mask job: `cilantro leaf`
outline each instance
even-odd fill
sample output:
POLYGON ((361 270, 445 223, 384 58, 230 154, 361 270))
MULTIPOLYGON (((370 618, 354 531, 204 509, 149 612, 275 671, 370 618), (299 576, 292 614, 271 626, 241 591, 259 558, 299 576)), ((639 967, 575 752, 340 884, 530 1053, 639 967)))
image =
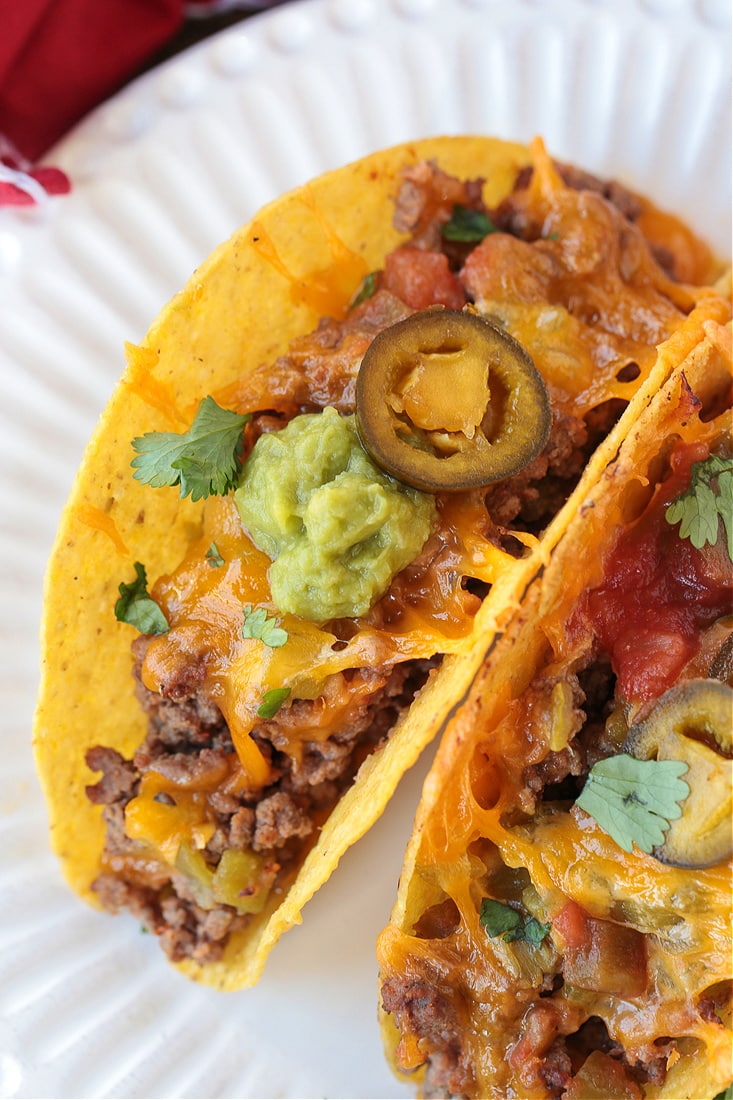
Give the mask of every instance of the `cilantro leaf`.
POLYGON ((244 621, 242 631, 242 638, 260 639, 265 644, 272 648, 282 647, 288 640, 288 632, 279 626, 276 618, 268 616, 266 608, 258 608, 253 611, 252 604, 244 606, 244 621))
POLYGON ((190 494, 193 502, 211 495, 224 495, 234 486, 241 466, 242 454, 242 431, 249 418, 221 407, 208 395, 201 402, 191 427, 185 433, 161 432, 150 432, 134 439, 131 445, 138 455, 131 462, 136 479, 155 487, 180 485, 180 495, 183 499, 190 494))
POLYGON ((284 702, 290 696, 291 688, 276 688, 267 691, 263 697, 263 701, 258 708, 257 713, 259 716, 267 719, 272 718, 277 713, 284 702))
POLYGON ((688 538, 696 549, 701 549, 708 544, 714 545, 718 540, 719 520, 723 521, 729 558, 733 561, 733 458, 726 458, 711 454, 706 460, 692 464, 689 488, 667 507, 665 514, 666 521, 672 525, 680 524, 679 534, 681 538, 688 538))
POLYGON ((212 568, 219 568, 224 565, 224 560, 219 551, 215 542, 212 542, 205 555, 205 559, 212 568))
POLYGON ((352 309, 356 307, 373 296, 376 290, 376 272, 370 272, 364 278, 350 305, 352 309))
POLYGON ((549 933, 551 925, 542 923, 532 916, 525 917, 515 908, 491 898, 484 898, 481 903, 480 916, 480 923, 492 937, 501 935, 506 942, 523 941, 538 947, 549 933))
POLYGON ((626 752, 597 762, 591 769, 582 792, 576 801, 577 805, 593 817, 603 830, 609 834, 624 851, 632 852, 634 844, 648 855, 655 846, 662 844, 671 821, 680 817, 682 812, 679 803, 689 795, 690 787, 679 777, 688 770, 683 761, 639 760, 626 752))
POLYGON ((733 469, 727 469, 718 473, 718 483, 719 493, 717 501, 718 512, 723 522, 726 534, 727 550, 729 557, 733 562, 733 469))
POLYGON ((550 932, 551 926, 551 922, 543 923, 533 917, 529 917, 525 924, 522 938, 536 947, 540 946, 543 941, 550 932))
POLYGON ((733 1100, 733 1083, 731 1083, 725 1090, 717 1094, 714 1100, 733 1100))
POLYGON ((715 544, 718 534, 718 514, 715 494, 709 484, 700 483, 695 488, 692 494, 681 497, 667 508, 666 520, 671 523, 680 522, 680 537, 689 539, 698 550, 709 544, 715 544))
POLYGON ((455 204, 451 218, 441 227, 441 235, 447 240, 468 243, 478 243, 491 233, 496 231, 496 227, 485 212, 469 208, 461 204, 455 204))
POLYGON ((169 631, 169 624, 161 608, 148 593, 146 571, 141 562, 135 562, 136 580, 130 584, 122 582, 119 586, 120 595, 115 604, 115 616, 117 620, 134 626, 143 634, 161 634, 169 631))
POLYGON ((520 928, 523 922, 521 914, 515 908, 491 898, 482 898, 480 913, 480 923, 487 931, 488 935, 493 937, 498 935, 509 934, 520 928))

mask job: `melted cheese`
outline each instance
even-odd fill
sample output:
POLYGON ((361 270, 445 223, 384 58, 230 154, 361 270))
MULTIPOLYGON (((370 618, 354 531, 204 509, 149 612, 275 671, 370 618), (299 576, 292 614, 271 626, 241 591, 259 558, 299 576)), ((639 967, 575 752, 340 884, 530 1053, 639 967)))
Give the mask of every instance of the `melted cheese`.
MULTIPOLYGON (((731 985, 731 900, 733 865, 730 859, 696 869, 666 865, 636 848, 627 853, 588 815, 567 801, 534 802, 525 771, 569 744, 585 723, 571 686, 573 670, 586 666, 596 644, 590 623, 574 615, 584 584, 603 564, 598 545, 614 546, 607 529, 632 526, 650 500, 649 510, 666 504, 663 492, 634 495, 635 479, 648 486, 659 448, 674 470, 677 449, 693 439, 707 452, 713 440, 730 439, 730 410, 701 421, 686 383, 666 394, 626 486, 628 491, 608 501, 596 528, 588 520, 572 551, 586 562, 573 578, 564 574, 551 599, 540 602, 541 587, 536 583, 491 671, 487 666, 440 748, 433 771, 429 811, 422 814, 413 840, 415 857, 399 920, 383 930, 378 947, 383 981, 394 975, 412 975, 433 985, 451 1004, 445 1025, 450 1032, 454 1012, 465 1058, 474 1077, 468 1095, 548 1097, 536 1070, 555 1034, 572 1035, 590 1016, 600 1017, 631 1063, 652 1061, 674 1037, 668 1065, 688 1074, 691 1057, 710 1067, 711 1080, 725 1081, 730 1069, 731 1031, 698 1007, 702 996, 731 985), (571 901, 593 919, 642 935, 649 982, 640 996, 624 985, 624 958, 618 962, 620 991, 565 985, 545 1000, 539 995, 547 976, 561 973, 566 943, 554 928, 539 948, 489 936, 478 918, 484 896, 512 899, 541 921, 553 921, 571 901), (446 935, 422 938, 418 933, 421 917, 449 897, 460 917, 446 935), (529 1021, 536 1006, 551 1005, 557 1027, 544 1046, 533 1040, 529 1021)), ((431 1040, 403 1014, 397 1057, 406 1070, 425 1064, 431 1040)), ((710 364, 705 374, 714 390, 716 369, 710 364)), ((708 675, 692 661, 688 675, 708 675)))
POLYGON ((129 555, 129 550, 123 539, 113 518, 109 513, 88 504, 79 504, 76 509, 76 515, 79 521, 90 528, 103 532, 112 542, 118 552, 124 556, 129 555))
POLYGON ((143 842, 153 858, 160 860, 170 867, 175 867, 177 856, 182 843, 194 849, 203 849, 213 837, 217 827, 217 816, 207 797, 215 791, 222 795, 237 795, 251 788, 251 781, 236 755, 229 754, 218 759, 206 769, 205 774, 184 775, 176 779, 149 769, 142 775, 137 795, 129 801, 125 809, 125 826, 127 835, 132 839, 143 842))
MULTIPOLYGON (((263 785, 270 773, 250 735, 259 720, 257 712, 268 690, 290 688, 291 700, 314 700, 322 695, 330 678, 350 670, 376 668, 414 658, 427 658, 456 649, 471 627, 467 597, 459 582, 464 574, 491 580, 510 558, 477 532, 471 521, 473 510, 449 501, 444 510, 445 543, 451 583, 423 584, 426 595, 398 604, 391 598, 382 621, 376 612, 355 623, 351 638, 343 640, 324 626, 289 615, 279 616, 271 597, 267 576, 270 559, 253 545, 243 530, 232 498, 211 498, 206 506, 203 532, 176 571, 159 579, 152 592, 170 622, 170 631, 152 640, 144 661, 143 681, 150 690, 173 696, 194 668, 228 723, 241 763, 253 780, 263 785), (241 637, 245 604, 267 607, 288 633, 287 644, 271 649, 259 640, 241 637), (214 540, 225 565, 214 569, 206 559, 206 551, 214 540)), ((288 752, 297 757, 301 738, 313 740, 328 733, 319 733, 310 713, 300 728, 290 727, 288 752)), ((344 689, 351 693, 364 690, 357 678, 344 689)))
MULTIPOLYGON (((149 689, 173 696, 194 676, 220 708, 230 728, 244 782, 254 787, 266 785, 270 770, 251 736, 264 694, 275 688, 289 688, 292 701, 322 699, 305 723, 284 723, 285 750, 297 760, 304 741, 327 737, 333 730, 345 694, 365 691, 363 680, 349 672, 453 652, 467 639, 479 601, 461 585, 466 576, 493 584, 514 560, 499 547, 479 494, 460 494, 440 501, 440 526, 418 568, 408 567, 369 615, 352 622, 344 639, 318 624, 281 616, 289 642, 277 650, 242 636, 243 606, 250 603, 275 613, 267 577, 269 560, 246 539, 231 499, 207 501, 203 530, 176 571, 156 583, 153 593, 168 617, 172 629, 152 642, 147 652, 142 678, 149 689), (226 564, 213 569, 204 555, 214 541, 226 564), (330 690, 340 677, 341 691, 330 690)), ((526 215, 541 227, 540 240, 530 243, 503 233, 492 234, 473 252, 461 276, 481 311, 500 320, 526 346, 547 381, 556 414, 579 417, 613 397, 628 399, 656 362, 657 346, 677 328, 704 291, 671 282, 654 263, 639 233, 598 197, 566 189, 540 145, 534 145, 535 175, 526 195, 526 215), (623 368, 636 363, 640 377, 626 381, 623 368)), ((585 850, 569 826, 541 839, 558 847, 555 861, 543 859, 535 843, 504 827, 500 809, 511 806, 518 779, 503 772, 493 749, 464 761, 438 815, 429 823, 423 855, 432 890, 453 896, 465 918, 466 941, 444 962, 429 952, 432 965, 461 971, 459 985, 474 992, 481 1028, 492 1028, 482 996, 502 982, 513 997, 506 973, 516 976, 530 965, 526 952, 504 945, 493 962, 475 917, 476 863, 465 863, 465 854, 480 836, 491 841, 509 866, 526 866, 536 876, 545 906, 559 905, 565 889, 605 909, 622 901, 599 895, 593 882, 582 883, 598 838, 585 850), (556 877, 571 857, 578 880, 572 886, 556 877)), ((299 339, 290 359, 231 384, 225 401, 245 410, 276 407, 291 415, 299 405, 322 403, 323 377, 342 392, 351 384, 373 330, 345 333, 340 347, 325 352, 316 335, 299 339)), ((343 316, 367 266, 320 220, 332 261, 324 269, 300 273, 290 270, 264 226, 254 223, 250 240, 255 249, 290 285, 291 297, 322 315, 343 316)), ((129 805, 129 828, 165 848, 167 820, 171 835, 199 845, 210 825, 205 800, 188 791, 172 826, 170 808, 155 802, 155 783, 145 778, 139 798, 129 805)), ((149 376, 152 365, 130 351, 132 384, 143 398, 175 421, 181 417, 171 393, 149 376)), ((569 738, 567 702, 556 694, 546 707, 566 723, 550 722, 554 749, 569 738)), ((614 870, 627 878, 633 898, 642 897, 648 881, 635 857, 614 870)), ((508 749, 516 771, 530 761, 538 742, 508 749)), ((474 1053, 478 1062, 495 1057, 484 1045, 474 1053)), ((689 272, 704 260, 689 249, 689 272)), ((527 545, 537 545, 534 537, 520 531, 515 536, 527 545)), ((306 190, 302 200, 320 218, 306 190)))
MULTIPOLYGON (((511 1094, 544 1097, 511 1061, 511 1048, 520 1035, 525 1014, 536 1001, 545 973, 558 969, 563 949, 553 933, 539 949, 489 936, 478 920, 481 897, 496 896, 497 882, 509 883, 509 872, 494 880, 498 867, 522 870, 532 884, 521 895, 524 905, 542 921, 551 921, 570 898, 595 917, 635 928, 646 935, 648 972, 654 980, 641 997, 566 987, 552 996, 552 1005, 560 1012, 562 1033, 574 1033, 590 1015, 600 1016, 631 1059, 647 1060, 649 1046, 662 1036, 686 1036, 705 1046, 710 1059, 730 1057, 730 1036, 714 1021, 703 1019, 694 1006, 708 988, 730 980, 731 862, 693 871, 664 865, 641 852, 626 853, 587 816, 566 807, 548 807, 525 824, 518 823, 517 800, 525 764, 540 755, 532 737, 533 713, 544 704, 533 692, 522 704, 490 704, 488 710, 506 714, 491 730, 491 743, 477 749, 468 728, 463 733, 464 750, 448 774, 441 775, 441 796, 423 826, 419 860, 410 889, 411 903, 400 927, 390 924, 380 936, 378 951, 384 974, 428 976, 431 983, 450 996, 452 1007, 463 1019, 461 1032, 466 1056, 475 1076, 475 1095, 500 1098, 511 1094), (448 896, 461 916, 457 929, 442 939, 420 939, 412 931, 419 914, 448 896)), ((421 1065, 430 1049, 420 1032, 404 1025, 397 1056, 406 1070, 421 1065)))
POLYGON ((333 231, 329 223, 321 215, 315 203, 308 201, 307 189, 301 196, 320 222, 331 256, 331 262, 325 268, 298 275, 291 271, 278 252, 272 238, 261 223, 253 222, 251 242, 259 255, 274 267, 289 283, 292 300, 312 308, 318 316, 343 317, 353 296, 361 281, 369 271, 363 258, 349 249, 333 231))
POLYGON ((167 864, 174 866, 181 844, 188 843, 199 849, 204 848, 214 835, 216 826, 204 791, 182 791, 165 782, 162 777, 153 772, 148 772, 142 778, 139 794, 128 803, 125 810, 125 826, 127 835, 133 840, 143 841, 162 857, 167 864), (175 789, 175 802, 162 802, 155 797, 162 792, 169 793, 175 789))

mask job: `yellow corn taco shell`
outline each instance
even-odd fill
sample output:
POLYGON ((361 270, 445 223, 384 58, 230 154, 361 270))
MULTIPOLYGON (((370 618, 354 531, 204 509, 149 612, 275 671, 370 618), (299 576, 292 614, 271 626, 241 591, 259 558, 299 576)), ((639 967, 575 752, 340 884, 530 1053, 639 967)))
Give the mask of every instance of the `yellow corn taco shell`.
POLYGON ((424 786, 391 920, 379 938, 381 1018, 386 1052, 396 1073, 414 1082, 421 1095, 710 1099, 728 1087, 732 1080, 731 967, 733 651, 730 478, 733 467, 730 327, 706 322, 698 342, 635 421, 612 461, 578 502, 577 511, 504 635, 488 645, 479 675, 447 728, 424 786), (665 805, 660 765, 668 766, 689 788, 665 805), (611 771, 600 796, 583 800, 610 761, 611 771), (694 520, 702 514, 712 522, 704 536, 694 520), (631 762, 633 782, 618 779, 631 762), (640 779, 650 760, 654 778, 640 779))
MULTIPOLYGON (((106 907, 128 908, 162 938, 173 961, 192 977, 224 989, 256 982, 269 950, 335 868, 342 854, 377 818, 399 781, 466 690, 482 659, 473 637, 489 638, 506 623, 576 509, 582 486, 594 482, 649 396, 698 342, 703 322, 729 316, 727 300, 707 285, 719 272, 704 245, 641 199, 632 226, 598 193, 567 187, 539 142, 532 150, 482 136, 423 140, 374 154, 279 198, 217 249, 159 315, 141 344, 127 347, 127 367, 90 442, 63 516, 47 573, 42 636, 42 681, 34 734, 37 764, 49 805, 52 843, 72 887, 91 903, 98 903, 100 877, 117 885, 106 907), (413 312, 378 280, 374 299, 356 306, 354 297, 393 250, 406 243, 419 253, 439 250, 419 235, 447 217, 442 173, 483 183, 459 194, 492 211, 499 208, 533 158, 535 171, 515 218, 544 215, 542 280, 565 258, 576 266, 572 280, 593 287, 592 266, 608 265, 608 305, 620 300, 614 280, 626 280, 635 297, 626 334, 612 307, 600 326, 536 292, 510 286, 503 296, 486 286, 486 264, 473 273, 475 306, 526 344, 546 380, 556 421, 572 415, 579 424, 604 408, 602 429, 588 436, 575 470, 552 507, 533 523, 501 522, 474 533, 466 516, 479 498, 456 494, 463 572, 481 582, 469 613, 443 631, 439 620, 394 632, 356 617, 347 638, 312 625, 290 624, 309 654, 317 641, 330 656, 306 676, 289 664, 293 646, 267 652, 268 669, 285 668, 281 681, 257 680, 260 642, 242 645, 242 605, 260 605, 271 619, 278 616, 261 575, 249 597, 239 581, 187 618, 180 610, 191 576, 212 589, 240 559, 244 536, 229 497, 193 502, 172 486, 154 488, 133 478, 131 442, 153 432, 186 433, 204 397, 242 414, 274 409, 281 420, 335 401, 315 398, 315 374, 331 352, 366 345, 388 316, 413 312), (409 707, 396 706, 394 725, 372 749, 334 803, 323 796, 314 819, 301 827, 299 794, 289 800, 290 841, 271 850, 263 839, 253 860, 249 847, 259 804, 247 793, 260 782, 246 769, 262 758, 246 727, 222 764, 221 729, 209 744, 206 777, 176 776, 149 749, 155 717, 181 700, 196 709, 196 675, 229 721, 252 694, 289 684, 285 716, 327 700, 326 685, 356 670, 359 685, 387 651, 390 669, 409 657, 436 664, 409 707), (142 663, 143 687, 133 681, 130 648, 137 631, 114 616, 121 583, 133 582, 136 562, 144 565, 154 598, 165 603, 175 629, 153 643, 160 668, 177 670, 165 690, 142 663), (143 745, 135 787, 109 795, 106 770, 89 751, 101 745, 107 761, 130 761, 143 745), (413 193, 432 196, 422 220, 395 228, 392 213, 406 174, 413 193), (599 238, 585 240, 577 203, 596 209, 619 254, 599 251, 599 238), (664 247, 670 225, 677 227, 667 255, 676 269, 676 280, 651 261, 651 251, 664 247), (272 396, 277 379, 307 378, 307 396, 272 396), (227 846, 239 851, 224 884, 211 878, 227 846), (222 814, 229 830, 236 808, 243 811, 236 845, 219 837, 222 814), (180 654, 195 633, 190 669, 180 669, 180 654), (239 679, 220 671, 232 652, 239 679), (603 379, 588 373, 590 360, 605 363, 603 379), (95 802, 86 795, 104 771, 95 802), (255 885, 242 876, 252 863, 255 885), (216 598, 227 629, 217 624, 216 598), (142 690, 152 726, 139 704, 142 690), (572 490, 597 442, 579 486, 572 490)), ((271 759, 298 770, 307 737, 302 730, 287 762, 270 749, 271 759)), ((451 582, 461 608, 467 600, 458 571, 451 582)), ((183 756, 202 747, 188 742, 183 756)))

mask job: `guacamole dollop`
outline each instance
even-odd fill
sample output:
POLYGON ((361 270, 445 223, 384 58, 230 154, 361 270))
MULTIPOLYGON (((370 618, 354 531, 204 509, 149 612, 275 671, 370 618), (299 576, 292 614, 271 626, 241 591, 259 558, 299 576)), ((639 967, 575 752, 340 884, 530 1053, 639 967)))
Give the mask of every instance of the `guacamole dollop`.
POLYGON ((416 557, 429 534, 436 512, 434 497, 399 483, 374 465, 359 442, 354 416, 342 416, 330 406, 319 413, 298 415, 281 430, 261 435, 244 465, 235 498, 241 519, 253 542, 274 561, 268 573, 273 599, 280 611, 320 622, 335 618, 364 615, 389 586, 393 577, 416 557))

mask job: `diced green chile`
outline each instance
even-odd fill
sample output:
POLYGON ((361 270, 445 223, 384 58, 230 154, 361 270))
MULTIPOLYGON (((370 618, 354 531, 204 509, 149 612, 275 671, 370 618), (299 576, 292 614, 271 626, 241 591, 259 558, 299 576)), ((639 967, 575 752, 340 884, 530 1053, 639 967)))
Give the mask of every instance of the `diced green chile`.
POLYGON ((264 861, 262 856, 248 850, 228 849, 223 852, 219 863, 215 869, 208 865, 202 852, 184 841, 180 846, 176 860, 176 870, 187 877, 189 888, 197 904, 203 909, 210 910, 224 904, 234 907, 240 915, 260 912, 266 903, 269 891, 260 880, 264 861))
POLYGON ((268 572, 273 599, 280 611, 318 622, 365 614, 389 586, 393 577, 417 556, 429 534, 436 514, 435 499, 397 482, 372 463, 359 441, 353 416, 340 416, 334 408, 325 408, 322 413, 297 415, 283 430, 262 435, 244 465, 235 499, 244 525, 255 544, 274 560, 268 572))
POLYGON ((689 765, 684 777, 690 788, 690 794, 683 804, 681 817, 671 823, 663 843, 652 853, 661 861, 679 866, 700 867, 708 866, 728 858, 733 850, 732 797, 733 771, 733 691, 728 685, 713 679, 696 679, 674 687, 664 694, 647 717, 629 730, 623 750, 641 759, 680 760, 689 765))
POLYGON ((356 395, 357 427, 365 448, 378 465, 410 486, 429 491, 449 491, 489 485, 518 473, 541 452, 547 441, 551 424, 551 411, 546 387, 527 352, 506 332, 473 312, 435 308, 418 312, 379 333, 366 352, 358 374, 356 395), (406 381, 416 372, 429 368, 432 383, 430 424, 411 416, 400 403, 406 381), (468 432, 446 422, 437 423, 445 404, 458 411, 462 400, 468 432), (476 404, 481 388, 476 379, 488 370, 488 403, 476 404), (443 441, 436 447, 437 429, 443 429, 443 441))

